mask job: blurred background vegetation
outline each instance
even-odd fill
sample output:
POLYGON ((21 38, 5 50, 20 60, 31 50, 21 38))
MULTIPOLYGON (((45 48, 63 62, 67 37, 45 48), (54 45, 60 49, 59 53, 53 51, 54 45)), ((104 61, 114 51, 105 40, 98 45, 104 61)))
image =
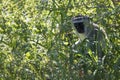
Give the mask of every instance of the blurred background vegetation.
MULTIPOLYGON (((0 0, 0 80, 120 80, 120 4, 119 0, 0 0), (104 28, 108 36, 109 42, 106 42, 107 46, 104 50, 105 55, 102 60, 102 64, 98 65, 96 58, 97 56, 91 55, 89 58, 81 51, 74 53, 71 46, 79 39, 74 33, 74 31, 71 25, 71 18, 77 14, 81 14, 89 16, 93 22, 97 23, 100 26, 104 28)), ((84 42, 79 48, 80 50, 87 49, 87 45, 86 47, 84 42)), ((93 52, 88 52, 91 53, 93 52)))

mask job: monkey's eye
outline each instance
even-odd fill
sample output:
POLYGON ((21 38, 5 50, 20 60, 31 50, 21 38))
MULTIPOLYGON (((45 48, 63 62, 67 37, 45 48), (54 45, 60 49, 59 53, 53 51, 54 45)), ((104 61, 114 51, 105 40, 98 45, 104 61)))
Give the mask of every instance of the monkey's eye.
POLYGON ((84 33, 84 23, 82 22, 78 22, 80 23, 74 23, 74 25, 76 29, 79 33, 84 33))

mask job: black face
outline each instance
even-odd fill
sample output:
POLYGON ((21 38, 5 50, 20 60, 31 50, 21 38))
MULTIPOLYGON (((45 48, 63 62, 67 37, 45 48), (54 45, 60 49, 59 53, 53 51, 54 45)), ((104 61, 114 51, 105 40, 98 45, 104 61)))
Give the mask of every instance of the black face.
POLYGON ((84 33, 84 23, 82 22, 78 22, 80 23, 74 23, 74 25, 76 29, 79 33, 84 33))

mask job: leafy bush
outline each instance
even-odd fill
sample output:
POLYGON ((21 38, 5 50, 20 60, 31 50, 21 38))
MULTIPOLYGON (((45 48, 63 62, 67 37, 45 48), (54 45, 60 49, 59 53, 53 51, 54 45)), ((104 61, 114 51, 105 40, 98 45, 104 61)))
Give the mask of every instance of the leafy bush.
POLYGON ((0 80, 49 80, 47 79, 56 80, 119 80, 120 70, 120 38, 119 40, 120 34, 120 30, 119 26, 120 22, 120 4, 117 2, 111 2, 115 0, 103 1, 105 0, 88 0, 90 1, 84 0, 30 0, 0 0, 0 13, 1 11, 0 18, 0 80), (105 43, 107 46, 104 50, 105 55, 104 55, 102 64, 98 64, 97 58, 92 53, 90 49, 86 45, 85 47, 86 42, 84 42, 78 47, 77 47, 80 51, 76 53, 72 51, 72 46, 79 38, 75 35, 71 25, 71 18, 79 14, 88 15, 92 20, 92 21, 96 23, 105 29, 108 36, 109 41, 105 43), (90 57, 87 57, 82 50, 88 50, 90 57))

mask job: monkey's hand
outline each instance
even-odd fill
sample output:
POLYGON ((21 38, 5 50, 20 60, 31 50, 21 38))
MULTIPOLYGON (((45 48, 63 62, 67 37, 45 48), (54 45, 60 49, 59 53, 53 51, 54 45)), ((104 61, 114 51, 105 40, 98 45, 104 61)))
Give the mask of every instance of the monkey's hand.
POLYGON ((75 48, 76 46, 81 43, 81 42, 80 38, 79 40, 75 42, 76 43, 72 45, 72 49, 74 49, 72 51, 77 53, 79 51, 75 50, 75 48))

